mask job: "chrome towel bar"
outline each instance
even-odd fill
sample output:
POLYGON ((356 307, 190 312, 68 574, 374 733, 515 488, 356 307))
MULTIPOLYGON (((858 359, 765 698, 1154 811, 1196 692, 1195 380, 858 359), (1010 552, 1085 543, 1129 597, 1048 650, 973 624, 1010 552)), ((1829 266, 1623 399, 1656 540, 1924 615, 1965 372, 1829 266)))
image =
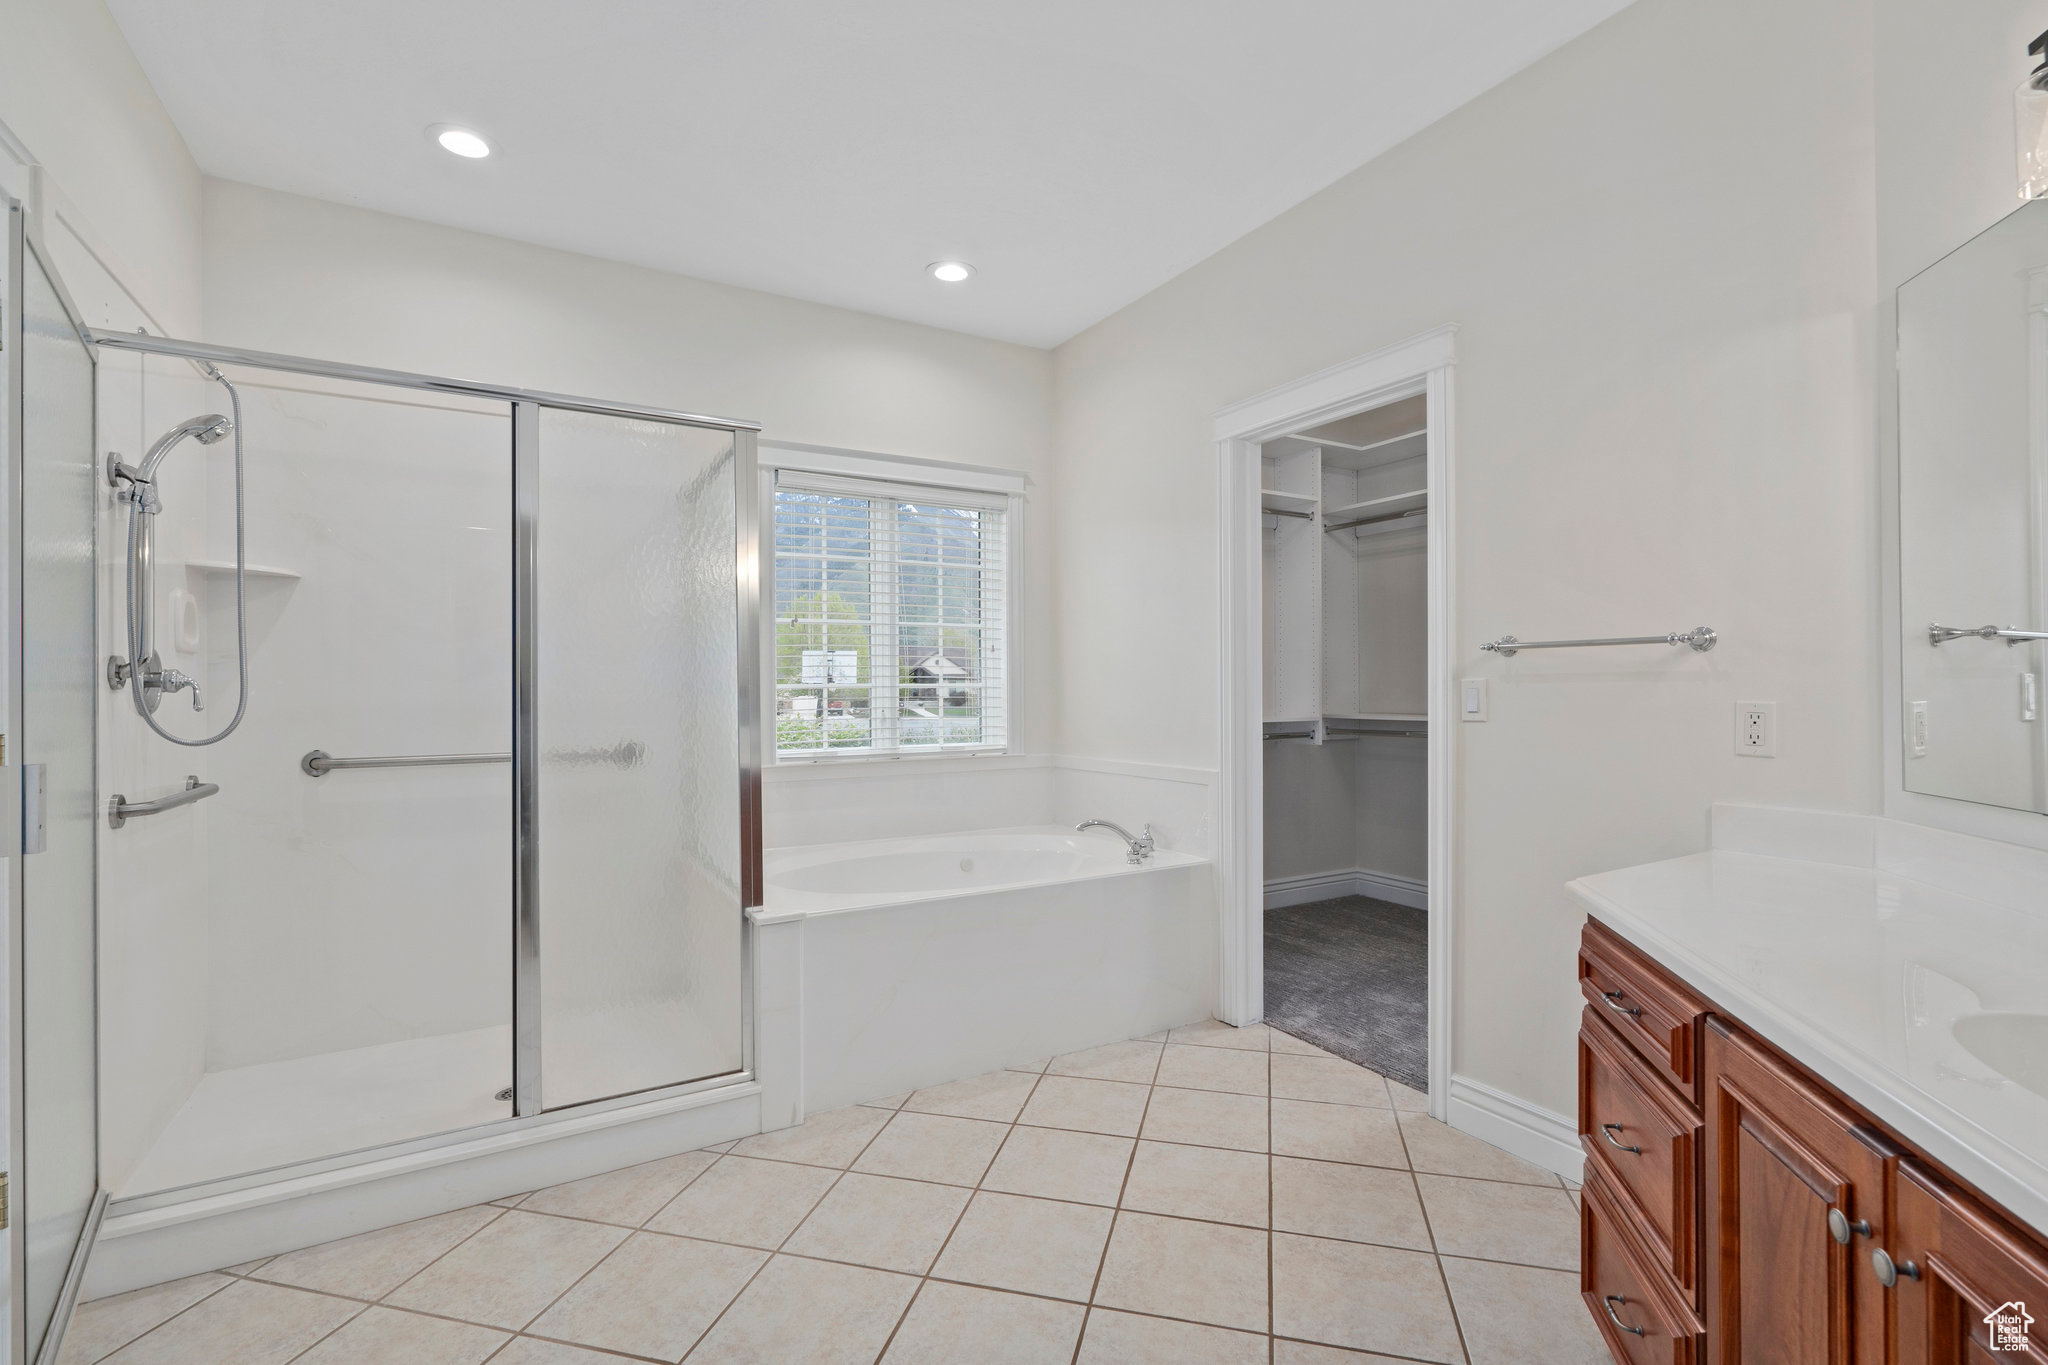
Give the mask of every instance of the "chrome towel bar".
POLYGON ((1715 648, 1718 638, 1714 629, 1702 626, 1686 632, 1675 632, 1662 635, 1524 642, 1511 635, 1480 645, 1481 650, 1496 652, 1504 656, 1514 656, 1519 650, 1657 644, 1675 646, 1683 644, 1698 652, 1705 652, 1715 648))
MULTIPOLYGON (((302 756, 299 766, 308 776, 321 777, 332 771, 346 769, 476 765, 510 763, 511 753, 451 754, 390 756, 335 757, 316 748, 302 756)), ((601 748, 552 750, 544 756, 545 761, 573 765, 591 765, 606 764, 623 769, 637 767, 645 755, 645 745, 642 741, 631 740, 601 748)))
POLYGON ((220 789, 219 784, 202 782, 196 775, 189 775, 183 789, 171 795, 144 802, 129 802, 122 793, 113 795, 108 802, 107 817, 110 828, 121 829, 129 819, 158 814, 197 802, 218 793, 220 789))
POLYGON ((1930 644, 1937 646, 1950 640, 1968 637, 1987 639, 2005 639, 2009 645, 2027 641, 2048 640, 2048 631, 2029 631, 1988 625, 1977 628, 1956 628, 1933 624, 1928 627, 1930 644))

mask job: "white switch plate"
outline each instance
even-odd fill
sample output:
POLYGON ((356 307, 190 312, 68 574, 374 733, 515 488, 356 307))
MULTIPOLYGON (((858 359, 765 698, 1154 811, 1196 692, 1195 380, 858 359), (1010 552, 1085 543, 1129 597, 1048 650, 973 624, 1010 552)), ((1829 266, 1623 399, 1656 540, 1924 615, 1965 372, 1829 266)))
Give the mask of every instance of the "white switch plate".
POLYGON ((1777 737, 1776 708, 1775 702, 1738 701, 1735 705, 1734 722, 1734 748, 1738 755, 1756 757, 1775 757, 1777 737))
POLYGON ((2025 722, 2033 722, 2038 719, 2040 706, 2039 674, 2031 672, 2020 674, 2020 721, 2025 722))
POLYGON ((1919 758, 1927 756, 1929 736, 1929 707, 1925 700, 1911 702, 1909 706, 1907 743, 1909 757, 1919 758))
POLYGON ((1488 718, 1488 680, 1483 678, 1460 680, 1460 720, 1468 722, 1485 722, 1488 718))

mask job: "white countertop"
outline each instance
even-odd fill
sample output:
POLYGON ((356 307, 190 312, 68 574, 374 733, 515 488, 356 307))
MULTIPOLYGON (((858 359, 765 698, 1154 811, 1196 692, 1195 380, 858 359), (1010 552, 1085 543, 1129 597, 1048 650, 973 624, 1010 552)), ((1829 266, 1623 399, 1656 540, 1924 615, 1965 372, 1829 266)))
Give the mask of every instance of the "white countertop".
POLYGON ((2048 861, 2033 850, 1933 832, 1872 817, 1810 816, 1751 807, 1716 807, 1713 851, 1581 878, 1568 886, 1591 913, 1753 1032, 1797 1060, 2036 1231, 2048 1236, 2048 861))

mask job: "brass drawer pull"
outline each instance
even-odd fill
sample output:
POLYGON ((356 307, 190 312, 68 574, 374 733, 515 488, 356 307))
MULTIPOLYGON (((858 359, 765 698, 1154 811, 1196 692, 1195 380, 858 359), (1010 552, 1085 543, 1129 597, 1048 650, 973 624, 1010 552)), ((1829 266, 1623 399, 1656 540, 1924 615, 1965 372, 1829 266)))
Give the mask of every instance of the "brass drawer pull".
POLYGON ((1605 1300, 1605 1307, 1607 1315, 1615 1326, 1628 1333, 1644 1338, 1647 1334, 1647 1328, 1629 1325, 1621 1320, 1616 1311, 1616 1305, 1626 1306, 1627 1301, 1624 1295, 1606 1295, 1605 1300))
POLYGON ((1617 1003, 1625 998, 1625 992, 1620 990, 1600 992, 1610 1008, 1633 1017, 1640 1018, 1643 1012, 1640 1007, 1629 1006, 1617 1003))
POLYGON ((1625 1144, 1619 1141, 1615 1135, 1623 1130, 1621 1125, 1610 1123, 1603 1123, 1601 1127, 1603 1135, 1612 1147, 1623 1151, 1639 1155, 1643 1152, 1640 1146, 1625 1144))

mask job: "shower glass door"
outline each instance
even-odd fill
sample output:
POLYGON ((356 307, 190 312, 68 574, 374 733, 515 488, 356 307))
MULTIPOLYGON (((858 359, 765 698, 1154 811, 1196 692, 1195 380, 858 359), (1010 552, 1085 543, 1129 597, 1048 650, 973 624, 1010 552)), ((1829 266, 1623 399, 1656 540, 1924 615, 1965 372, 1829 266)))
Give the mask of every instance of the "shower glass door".
POLYGON ((67 1270, 90 1231, 98 1186, 94 976, 96 803, 94 721, 99 685, 93 625, 95 518, 93 361, 52 278, 24 240, 20 209, 10 206, 7 294, 7 328, 9 430, 6 434, 13 623, 8 674, 7 775, 22 786, 6 806, 22 820, 1 846, 8 853, 13 1017, 11 1221, 15 1360, 31 1360, 65 1307, 67 1270))
POLYGON ((736 449, 751 433, 541 406, 536 420, 534 620, 538 889, 539 1100, 547 1109, 739 1071, 743 1064, 741 951, 743 887, 739 581, 741 502, 752 494, 752 462, 736 449))

